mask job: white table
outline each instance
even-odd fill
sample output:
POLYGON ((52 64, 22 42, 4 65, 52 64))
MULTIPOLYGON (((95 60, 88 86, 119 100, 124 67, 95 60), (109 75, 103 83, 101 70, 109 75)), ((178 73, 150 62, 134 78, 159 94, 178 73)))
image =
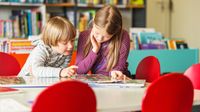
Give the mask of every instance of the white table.
MULTIPOLYGON (((132 111, 141 110, 141 106, 142 98, 144 94, 146 88, 119 88, 94 88, 95 93, 97 98, 97 110, 101 112, 115 112, 128 111, 132 111)), ((31 111, 31 107, 30 103, 27 102, 32 101, 36 98, 36 96, 44 89, 40 88, 29 88, 27 89, 21 89, 25 92, 15 94, 1 95, 0 94, 0 99, 7 98, 12 98, 25 105, 29 107, 31 111)), ((200 105, 200 90, 195 90, 194 93, 194 100, 193 105, 200 105)))

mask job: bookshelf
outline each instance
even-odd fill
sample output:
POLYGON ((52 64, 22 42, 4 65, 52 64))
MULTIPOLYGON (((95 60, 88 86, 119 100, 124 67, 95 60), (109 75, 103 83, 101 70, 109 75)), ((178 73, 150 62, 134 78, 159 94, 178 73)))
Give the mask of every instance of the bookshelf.
MULTIPOLYGON (((2 6, 0 9, 1 12, 4 12, 1 14, 5 16, 4 17, 0 17, 0 20, 9 20, 11 15, 12 15, 12 10, 20 10, 24 11, 29 10, 36 10, 40 12, 41 12, 42 20, 42 25, 44 25, 48 19, 52 16, 57 16, 55 15, 63 16, 67 17, 78 29, 79 16, 80 12, 84 11, 85 12, 93 10, 95 11, 102 7, 106 4, 111 4, 116 5, 119 9, 123 11, 122 14, 123 15, 125 10, 125 12, 129 11, 130 13, 125 13, 126 15, 122 17, 126 17, 124 23, 127 22, 127 18, 128 18, 129 19, 128 23, 123 26, 127 27, 127 31, 129 28, 129 27, 133 27, 131 24, 136 23, 132 21, 132 10, 139 9, 145 10, 145 0, 143 4, 137 4, 131 3, 133 1, 129 0, 112 0, 108 1, 102 0, 93 0, 95 1, 89 0, 48 0, 44 1, 42 0, 38 0, 37 2, 34 0, 24 0, 18 1, 14 0, 10 0, 10 2, 7 1, 9 0, 0 0, 0 5, 2 6)), ((136 0, 136 3, 139 2, 144 1, 142 0, 136 0)), ((28 36, 30 35, 25 35, 27 36, 22 36, 23 39, 28 36)), ((15 37, 15 36, 10 37, 12 38, 15 37)), ((133 26, 135 27, 139 27, 137 26, 133 26)), ((141 25, 144 26, 146 25, 141 25)), ((0 36, 1 38, 1 34, 0 36)))
POLYGON ((46 3, 45 5, 48 7, 74 7, 77 6, 73 3, 56 3, 52 4, 46 3))
MULTIPOLYGON (((46 6, 47 7, 47 11, 49 14, 49 16, 51 16, 59 15, 68 17, 72 23, 76 26, 79 31, 83 31, 79 29, 80 19, 80 15, 93 15, 93 14, 92 10, 96 11, 95 12, 100 8, 107 4, 112 4, 116 6, 120 9, 123 19, 124 27, 127 31, 131 27, 145 27, 145 18, 144 19, 140 19, 144 17, 145 17, 145 9, 146 0, 135 0, 136 2, 140 1, 139 2, 143 1, 141 6, 141 4, 130 3, 133 1, 131 0, 112 0, 108 1, 104 0, 68 0, 67 2, 63 3, 49 3, 48 0, 47 1, 46 6), (135 10, 137 10, 139 11, 136 16, 135 10), (140 22, 138 24, 134 24, 138 22, 136 21, 140 22), (139 12, 144 11, 141 13, 139 12), (86 13, 88 12, 89 14, 86 13), (89 13, 91 12, 92 14, 89 13), (140 15, 143 14, 142 16, 140 15), (52 12, 52 15, 51 14, 52 12)), ((88 17, 91 18, 93 17, 88 17)), ((88 19, 87 22, 89 21, 88 19)), ((49 0, 50 1, 52 0, 49 0)), ((84 31, 84 28, 83 29, 84 31)))
POLYGON ((37 36, 40 34, 42 27, 46 22, 46 6, 42 3, 38 1, 37 3, 33 3, 15 2, 9 2, 3 1, 5 2, 0 2, 1 7, 0 10, 2 16, 0 16, 0 51, 3 52, 11 53, 12 51, 11 49, 13 48, 21 53, 29 53, 33 47, 32 44, 30 47, 30 41, 27 40, 28 37, 33 35, 37 36), (16 41, 13 45, 15 44, 17 46, 12 46, 12 42, 13 42, 16 41), (21 43, 23 45, 18 45, 21 43))
POLYGON ((1 7, 0 10, 2 16, 0 16, 0 39, 5 38, 26 38, 30 35, 37 35, 40 33, 42 25, 44 25, 46 21, 46 16, 45 18, 46 9, 44 4, 38 3, 30 4, 32 3, 23 3, 5 2, 0 2, 1 7))

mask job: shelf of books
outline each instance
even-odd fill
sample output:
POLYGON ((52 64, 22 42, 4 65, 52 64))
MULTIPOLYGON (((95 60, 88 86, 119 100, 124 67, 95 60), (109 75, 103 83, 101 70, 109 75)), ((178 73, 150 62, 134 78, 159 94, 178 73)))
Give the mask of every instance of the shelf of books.
MULTIPOLYGON (((79 31, 81 31, 86 30, 89 26, 90 28, 90 23, 96 12, 96 10, 97 10, 107 4, 111 4, 117 6, 122 12, 122 14, 124 10, 127 14, 127 12, 129 12, 131 16, 131 10, 134 10, 134 8, 144 8, 144 0, 92 0, 78 0, 77 3, 77 21, 76 19, 77 24, 76 24, 79 31), (121 10, 122 8, 123 10, 121 10)), ((124 22, 132 23, 132 20, 128 21, 126 21, 124 22)))
POLYGON ((188 47, 187 43, 182 39, 180 38, 167 38, 163 36, 161 32, 157 32, 154 28, 130 28, 131 45, 132 45, 131 49, 138 50, 161 49, 167 49, 172 50, 183 49, 187 49, 188 47))
POLYGON ((153 56, 157 57, 161 65, 161 71, 162 73, 171 72, 183 72, 189 67, 193 64, 195 64, 199 62, 199 50, 197 49, 189 49, 188 45, 187 44, 183 39, 179 38, 166 38, 161 34, 163 33, 158 32, 153 28, 130 28, 131 48, 128 59, 129 65, 129 69, 133 75, 134 73, 135 75, 135 71, 138 64, 144 57, 149 56, 153 56))
POLYGON ((100 8, 107 4, 111 4, 117 6, 119 8, 144 8, 144 0, 78 0, 77 5, 79 7, 89 7, 96 8, 100 8))
POLYGON ((44 5, 51 7, 74 7, 76 5, 73 3, 47 3, 44 5))
MULTIPOLYGON (((94 16, 96 11, 100 8, 107 4, 111 4, 116 6, 121 9, 126 9, 126 11, 129 11, 131 16, 131 10, 135 8, 144 8, 144 0, 68 0, 64 2, 62 0, 56 1, 51 0, 47 0, 46 3, 48 15, 48 18, 58 15, 67 17, 77 28, 80 31, 82 31, 88 28, 88 24, 94 16), (63 12, 60 11, 59 7, 63 7, 63 12), (51 7, 57 7, 57 9, 53 8, 51 7)), ((130 22, 133 20, 130 20, 129 23, 130 25, 130 22)))
POLYGON ((42 0, 36 0, 38 1, 33 0, 25 1, 15 1, 9 0, 11 1, 4 0, 0 0, 1 9, 0 10, 2 16, 0 18, 0 50, 1 52, 12 53, 29 53, 33 48, 34 47, 31 42, 28 38, 29 36, 38 35, 41 33, 42 26, 44 25, 46 21, 46 16, 45 18, 46 12, 46 8, 42 0))

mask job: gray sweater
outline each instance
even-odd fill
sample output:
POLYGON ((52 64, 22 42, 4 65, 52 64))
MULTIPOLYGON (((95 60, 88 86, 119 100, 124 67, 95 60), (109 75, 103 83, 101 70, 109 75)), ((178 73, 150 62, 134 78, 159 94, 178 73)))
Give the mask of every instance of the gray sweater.
POLYGON ((71 55, 66 56, 58 53, 52 50, 51 47, 44 44, 40 39, 37 45, 30 54, 25 64, 21 70, 18 76, 23 76, 32 75, 38 77, 59 77, 60 71, 61 73, 62 68, 66 68, 68 65, 70 61, 71 57, 71 55))

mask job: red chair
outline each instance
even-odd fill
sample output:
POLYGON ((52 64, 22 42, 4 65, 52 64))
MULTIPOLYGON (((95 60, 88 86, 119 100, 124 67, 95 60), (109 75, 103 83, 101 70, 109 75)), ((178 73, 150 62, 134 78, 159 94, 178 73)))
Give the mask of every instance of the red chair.
POLYGON ((95 95, 93 91, 89 86, 88 84, 82 82, 76 81, 64 81, 62 82, 61 82, 49 87, 42 92, 37 98, 32 107, 32 112, 96 112, 96 99, 95 95))
POLYGON ((20 69, 20 65, 16 59, 17 58, 15 58, 12 56, 6 53, 0 52, 0 76, 17 76, 20 71, 21 67, 20 69))
POLYGON ((176 73, 172 73, 161 77, 157 80, 155 81, 147 88, 146 93, 143 99, 142 104, 142 112, 190 112, 192 111, 193 97, 194 92, 193 88, 192 83, 187 77, 182 74, 176 73))
POLYGON ((160 73, 160 65, 159 61, 156 57, 152 56, 147 56, 149 57, 146 57, 140 61, 136 69, 136 74, 135 78, 138 79, 144 79, 148 82, 151 82, 157 79, 158 77, 159 79, 160 73))
POLYGON ((200 64, 195 64, 193 65, 186 70, 184 74, 185 75, 192 81, 193 85, 194 88, 200 90, 200 64))

